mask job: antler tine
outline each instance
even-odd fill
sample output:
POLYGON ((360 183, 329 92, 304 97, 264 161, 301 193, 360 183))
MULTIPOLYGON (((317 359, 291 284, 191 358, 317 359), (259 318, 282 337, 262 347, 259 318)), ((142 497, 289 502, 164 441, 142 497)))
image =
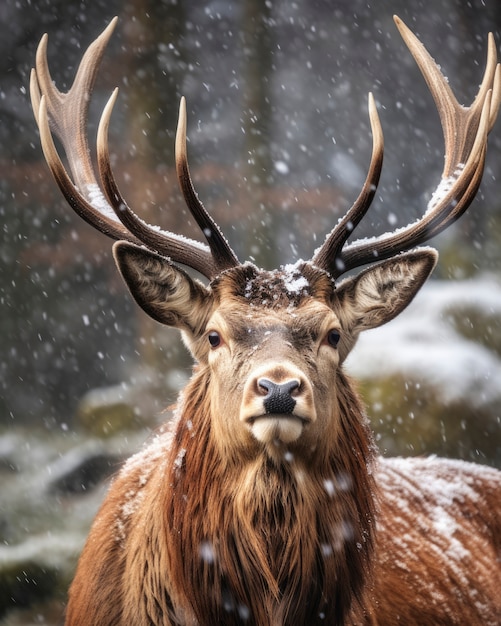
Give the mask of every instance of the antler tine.
POLYGON ((97 151, 99 175, 107 199, 117 216, 127 229, 132 233, 144 244, 160 253, 166 254, 174 261, 184 264, 198 271, 203 275, 210 279, 214 278, 219 271, 208 247, 194 240, 177 236, 173 233, 163 231, 147 224, 132 211, 123 198, 119 190, 112 172, 109 153, 108 132, 111 115, 119 90, 115 89, 103 111, 98 128, 97 141, 97 151))
POLYGON ((92 204, 76 189, 57 152, 49 125, 49 121, 45 94, 39 97, 39 106, 36 113, 38 120, 42 150, 48 165, 60 189, 68 203, 78 215, 99 231, 114 239, 124 239, 137 244, 142 244, 139 240, 132 236, 121 224, 107 205, 103 205, 104 199, 94 194, 94 204, 99 203, 97 207, 92 204))
POLYGON ((368 104, 373 142, 372 156, 367 176, 361 191, 358 197, 350 209, 331 232, 324 243, 315 254, 312 260, 313 264, 332 273, 333 269, 339 273, 343 273, 344 269, 343 263, 339 255, 340 251, 355 228, 364 216, 369 208, 376 192, 380 177, 383 161, 384 143, 383 132, 373 95, 369 92, 368 104))
MULTIPOLYGON (((440 117, 446 147, 444 169, 441 177, 447 177, 453 175, 459 163, 465 163, 468 157, 469 151, 474 141, 487 92, 492 89, 496 70, 496 48, 492 33, 488 38, 487 60, 483 79, 476 97, 471 106, 467 108, 459 104, 441 71, 423 45, 407 26, 398 17, 394 16, 395 23, 404 41, 419 67, 433 97, 440 117)), ((491 127, 495 120, 494 114, 491 127)))
POLYGON ((490 112, 488 132, 491 131, 495 123, 501 104, 501 65, 497 63, 496 48, 494 37, 492 33, 489 33, 489 50, 493 50, 493 58, 496 64, 492 89, 492 96, 490 112))
MULTIPOLYGON (((104 51, 116 25, 117 20, 116 16, 101 34, 87 49, 80 63, 72 86, 67 93, 60 92, 55 86, 51 78, 47 58, 47 51, 48 35, 43 36, 38 47, 36 57, 36 83, 39 93, 45 95, 50 128, 63 144, 76 185, 81 192, 88 185, 96 184, 95 178, 90 158, 86 131, 90 97, 104 51)), ((39 98, 35 94, 34 110, 38 111, 39 98)), ((38 123, 37 115, 35 111, 35 117, 38 123)))
POLYGON ((480 183, 484 167, 488 134, 492 128, 497 116, 501 100, 501 68, 497 64, 494 37, 489 37, 486 67, 481 85, 473 104, 469 107, 463 107, 457 101, 446 80, 432 58, 414 34, 395 16, 395 22, 403 39, 417 63, 435 101, 439 114, 444 136, 445 148, 445 159, 441 180, 428 205, 427 211, 421 219, 400 230, 368 240, 356 241, 339 251, 335 266, 329 269, 335 278, 356 267, 392 256, 427 241, 446 228, 463 214, 473 199, 480 183))
POLYGON ((42 38, 38 47, 36 57, 36 69, 32 69, 30 79, 30 93, 34 116, 39 128, 42 149, 48 165, 64 197, 76 213, 91 225, 113 239, 124 239, 138 244, 142 243, 125 229, 100 193, 90 158, 86 134, 86 126, 89 102, 89 94, 92 89, 102 55, 116 23, 116 17, 88 49, 83 57, 72 87, 68 93, 62 93, 55 87, 50 75, 47 58, 47 48, 48 38, 46 33, 42 38), (52 131, 59 138, 64 147, 75 183, 71 179, 59 156, 52 137, 52 131))
POLYGON ((175 148, 176 169, 180 187, 187 206, 204 234, 211 250, 216 265, 219 271, 234 267, 240 264, 238 259, 226 240, 217 224, 208 213, 200 200, 194 188, 190 174, 187 157, 186 136, 186 99, 182 97, 180 103, 175 148))

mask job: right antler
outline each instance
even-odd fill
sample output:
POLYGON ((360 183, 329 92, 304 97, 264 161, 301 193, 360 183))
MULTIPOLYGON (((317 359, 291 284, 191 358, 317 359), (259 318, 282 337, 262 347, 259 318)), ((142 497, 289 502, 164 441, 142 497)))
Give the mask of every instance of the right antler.
POLYGON ((473 104, 469 107, 464 107, 459 104, 442 73, 422 44, 396 15, 395 22, 405 43, 414 57, 426 81, 437 106, 445 140, 445 161, 441 181, 428 205, 428 209, 422 218, 402 229, 369 239, 357 241, 345 246, 350 235, 366 213, 374 196, 382 164, 383 152, 383 138, 375 104, 370 96, 369 107, 374 147, 368 175, 358 199, 345 216, 337 224, 311 260, 314 264, 326 270, 335 278, 354 268, 388 258, 427 241, 445 229, 464 213, 472 201, 480 184, 484 168, 487 145, 487 136, 495 123, 501 100, 501 68, 496 59, 496 48, 493 36, 489 34, 487 62, 483 80, 473 104))
POLYGON ((111 170, 107 138, 110 117, 118 92, 116 88, 103 111, 98 130, 97 146, 99 178, 101 185, 97 181, 90 156, 86 132, 90 96, 104 51, 117 22, 115 17, 101 35, 92 43, 84 54, 71 89, 66 93, 61 93, 52 83, 47 60, 47 34, 42 37, 37 51, 36 66, 31 75, 30 90, 34 114, 39 128, 42 147, 47 162, 58 185, 69 204, 80 216, 97 229, 112 238, 146 246, 182 264, 189 266, 211 280, 225 269, 238 265, 239 261, 222 234, 218 226, 206 211, 196 194, 189 173, 186 149, 186 112, 185 99, 181 100, 176 141, 176 164, 180 186, 189 209, 207 239, 208 247, 194 240, 163 231, 144 222, 129 208, 119 191, 111 170), (63 144, 73 178, 73 182, 57 153, 52 136, 52 131, 63 144))

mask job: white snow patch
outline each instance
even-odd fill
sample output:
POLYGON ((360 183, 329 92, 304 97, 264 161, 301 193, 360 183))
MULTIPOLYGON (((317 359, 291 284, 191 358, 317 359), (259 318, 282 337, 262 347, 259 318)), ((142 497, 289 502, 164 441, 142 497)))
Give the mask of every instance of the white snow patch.
POLYGON ((121 474, 127 474, 136 471, 139 467, 142 470, 139 479, 140 483, 145 484, 154 468, 160 463, 165 462, 173 440, 174 433, 174 429, 170 424, 165 429, 160 431, 145 445, 143 449, 128 459, 121 470, 121 474))
POLYGON ((154 469, 161 472, 165 469, 174 434, 174 424, 178 420, 172 420, 172 422, 157 434, 153 438, 141 451, 129 458, 120 472, 120 476, 137 473, 137 484, 125 494, 125 499, 119 508, 115 523, 117 542, 122 543, 126 537, 126 521, 138 511, 146 495, 145 487, 150 479, 154 469))
MULTIPOLYGON (((426 210, 425 215, 427 215, 435 209, 437 205, 446 200, 460 176, 465 166, 463 163, 459 163, 452 175, 442 178, 439 184, 433 193, 426 210)), ((452 197, 451 199, 448 201, 452 201, 452 197)))
POLYGON ((104 216, 117 223, 121 223, 115 212, 106 199, 98 185, 94 183, 90 183, 86 185, 85 194, 84 194, 90 204, 104 216))
POLYGON ((289 167, 287 163, 284 161, 280 160, 274 162, 274 167, 277 172, 281 174, 286 175, 289 173, 289 167))
POLYGON ((199 549, 199 555, 202 560, 209 564, 215 562, 215 551, 213 545, 209 541, 205 541, 200 544, 199 549))
POLYGON ((174 468, 178 470, 182 468, 184 458, 186 454, 186 450, 185 448, 181 448, 178 453, 174 462, 174 468))
POLYGON ((400 374, 414 380, 423 380, 436 388, 445 402, 453 402, 467 397, 470 405, 479 406, 488 402, 500 400, 501 361, 493 351, 466 338, 458 333, 448 318, 450 311, 465 309, 479 311, 490 317, 498 317, 501 321, 501 283, 493 277, 485 276, 465 281, 432 281, 426 285, 402 314, 385 326, 362 333, 356 347, 347 359, 346 368, 357 378, 380 378, 400 374))
POLYGON ((293 295, 303 293, 308 289, 309 285, 308 281, 297 268, 297 264, 288 264, 283 267, 284 277, 284 286, 288 293, 293 295))
POLYGON ((333 481, 329 479, 325 479, 323 483, 324 488, 328 496, 332 498, 335 494, 336 489, 335 488, 334 483, 333 481))
MULTIPOLYGON (((86 185, 86 197, 95 209, 105 217, 121 225, 121 223, 114 210, 108 202, 97 184, 92 183, 86 185)), ((159 234, 183 244, 195 247, 201 251, 209 253, 210 251, 208 246, 198 241, 179 234, 164 230, 158 226, 147 223, 136 215, 136 219, 147 228, 155 231, 159 234)), ((126 206, 120 207, 125 210, 126 206)))

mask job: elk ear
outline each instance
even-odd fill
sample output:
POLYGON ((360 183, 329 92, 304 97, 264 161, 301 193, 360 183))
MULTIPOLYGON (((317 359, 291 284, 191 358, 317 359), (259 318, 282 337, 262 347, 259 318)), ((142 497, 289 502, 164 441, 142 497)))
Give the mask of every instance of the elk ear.
POLYGON ((192 278, 168 259, 145 248, 123 241, 119 241, 113 245, 113 254, 119 270, 132 295, 141 308, 151 317, 162 324, 186 331, 194 337, 203 332, 211 307, 212 299, 209 290, 202 284, 192 278))
POLYGON ((354 338, 362 331, 380 326, 397 316, 412 300, 435 267, 439 254, 431 248, 422 248, 417 250, 399 255, 365 270, 353 278, 349 278, 342 282, 336 290, 340 305, 340 317, 354 338))

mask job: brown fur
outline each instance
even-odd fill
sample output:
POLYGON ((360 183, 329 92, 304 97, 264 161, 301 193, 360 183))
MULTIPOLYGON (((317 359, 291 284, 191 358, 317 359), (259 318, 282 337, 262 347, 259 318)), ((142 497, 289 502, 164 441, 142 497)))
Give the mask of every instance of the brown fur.
POLYGON ((381 495, 377 547, 374 562, 374 586, 370 603, 372 618, 350 618, 349 624, 375 624, 387 626, 406 624, 451 626, 456 625, 495 626, 501 624, 501 522, 499 507, 501 491, 501 474, 497 470, 463 462, 434 458, 418 459, 390 459, 381 461, 377 479, 381 495))

